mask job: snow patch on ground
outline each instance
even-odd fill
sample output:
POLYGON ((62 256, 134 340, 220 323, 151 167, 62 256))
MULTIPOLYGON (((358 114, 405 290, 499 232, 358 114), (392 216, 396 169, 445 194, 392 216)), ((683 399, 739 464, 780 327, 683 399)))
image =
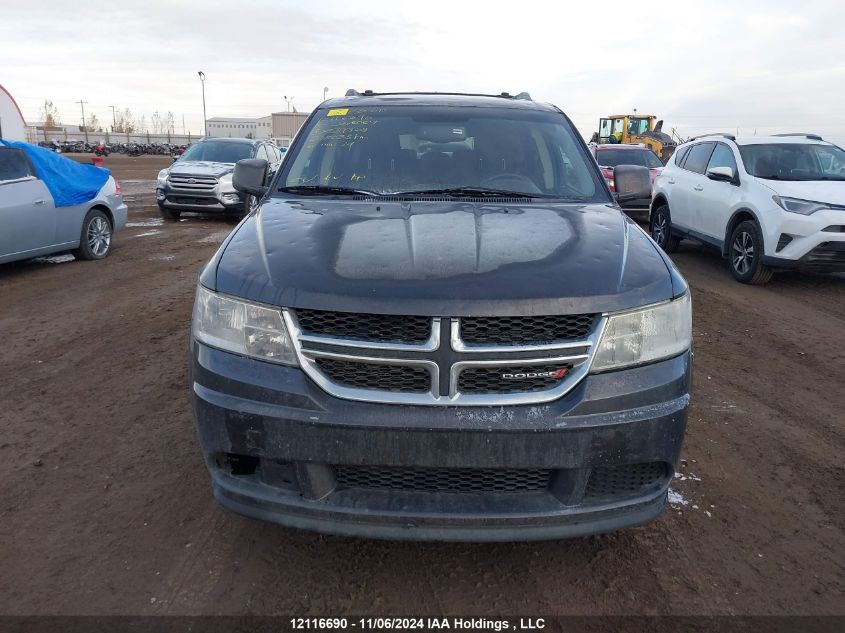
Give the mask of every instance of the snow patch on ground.
POLYGON ((127 222, 126 227, 137 227, 156 226, 161 226, 164 222, 163 218, 149 218, 144 220, 135 222, 127 222))
POLYGON ((175 259, 175 255, 171 254, 161 254, 150 257, 149 259, 152 260, 167 261, 171 261, 175 259))
POLYGON ((135 237, 152 236, 157 235, 162 233, 162 231, 160 230, 151 230, 136 235, 135 237))
POLYGON ((686 506, 690 503, 681 495, 681 493, 670 488, 668 492, 668 501, 671 505, 676 506, 686 506))

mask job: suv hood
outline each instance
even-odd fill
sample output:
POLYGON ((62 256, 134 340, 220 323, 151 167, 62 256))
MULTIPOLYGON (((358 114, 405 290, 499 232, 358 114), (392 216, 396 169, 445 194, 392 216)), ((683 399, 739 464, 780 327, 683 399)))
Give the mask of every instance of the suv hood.
POLYGON ((841 206, 845 204, 845 181, 777 181, 757 178, 759 182, 777 194, 783 196, 833 204, 841 206))
POLYGON ((435 202, 363 202, 324 200, 288 200, 273 198, 266 200, 258 213, 248 216, 223 245, 201 275, 201 284, 220 292, 273 305, 329 310, 453 316, 555 314, 614 311, 662 301, 684 292, 686 285, 646 234, 612 205, 532 204, 507 206, 459 201, 435 202))
POLYGON ((209 162, 201 161, 176 161, 169 169, 169 174, 180 174, 198 176, 211 176, 218 177, 233 172, 235 165, 228 163, 209 162))

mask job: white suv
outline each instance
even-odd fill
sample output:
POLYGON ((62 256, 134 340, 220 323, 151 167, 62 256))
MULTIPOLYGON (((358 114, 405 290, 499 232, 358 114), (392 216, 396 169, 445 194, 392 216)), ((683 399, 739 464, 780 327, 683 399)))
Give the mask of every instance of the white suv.
POLYGON ((655 182, 650 214, 650 231, 654 240, 667 252, 675 251, 681 238, 692 238, 718 247, 729 263, 730 270, 739 282, 757 284, 769 281, 775 268, 794 268, 824 272, 845 271, 845 151, 815 135, 805 134, 739 138, 726 134, 699 137, 679 147, 655 182))

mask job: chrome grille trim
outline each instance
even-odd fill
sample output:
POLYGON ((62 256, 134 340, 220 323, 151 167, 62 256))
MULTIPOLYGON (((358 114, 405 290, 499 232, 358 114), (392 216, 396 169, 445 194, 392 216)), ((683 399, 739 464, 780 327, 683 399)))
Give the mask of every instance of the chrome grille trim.
POLYGON ((198 191, 211 191, 218 185, 218 178, 210 176, 199 176, 183 175, 169 175, 167 179, 172 188, 195 192, 198 191), (195 182, 190 182, 192 180, 195 182))
POLYGON ((599 315, 591 333, 583 340, 539 345, 479 346, 463 349, 455 346, 456 336, 452 336, 452 351, 456 356, 447 369, 424 355, 438 350, 442 327, 460 320, 432 317, 432 334, 427 342, 420 344, 403 344, 304 334, 295 319, 295 309, 282 309, 282 314, 302 369, 318 386, 331 395, 349 400, 390 404, 447 406, 492 406, 537 404, 559 399, 574 388, 589 372, 595 348, 606 326, 607 315, 599 315), (469 367, 506 367, 517 363, 521 365, 569 364, 574 366, 559 383, 550 389, 525 392, 478 394, 459 393, 458 386, 460 372, 469 367), (354 362, 426 368, 432 378, 430 392, 393 392, 340 385, 324 375, 315 362, 319 358, 331 358, 354 362), (479 359, 465 358, 471 352, 486 353, 500 353, 502 357, 494 359, 479 359), (440 370, 448 371, 449 393, 440 393, 440 370), (367 354, 365 350, 386 352, 384 356, 367 354), (536 356, 525 356, 536 351, 536 356), (549 354, 558 350, 560 354, 549 354))

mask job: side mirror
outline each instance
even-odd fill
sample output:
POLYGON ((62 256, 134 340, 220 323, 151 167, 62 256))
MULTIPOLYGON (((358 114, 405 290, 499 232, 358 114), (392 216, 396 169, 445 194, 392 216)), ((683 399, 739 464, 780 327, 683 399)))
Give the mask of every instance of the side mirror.
POLYGON ((720 181, 733 182, 735 178, 734 170, 730 167, 724 166, 709 168, 706 173, 707 177, 713 180, 720 181))
POLYGON ((179 159, 179 157, 178 155, 174 155, 173 157, 172 155, 172 162, 176 163, 175 162, 179 159))
POLYGON ((652 192, 651 176, 648 168, 642 166, 632 165, 619 165, 613 169, 613 177, 616 191, 615 195, 617 202, 625 202, 645 198, 651 198, 652 192))
POLYGON ((268 162, 263 159, 243 159, 236 163, 233 175, 233 186, 237 191, 253 195, 259 197, 263 196, 267 191, 265 184, 268 167, 268 162))

